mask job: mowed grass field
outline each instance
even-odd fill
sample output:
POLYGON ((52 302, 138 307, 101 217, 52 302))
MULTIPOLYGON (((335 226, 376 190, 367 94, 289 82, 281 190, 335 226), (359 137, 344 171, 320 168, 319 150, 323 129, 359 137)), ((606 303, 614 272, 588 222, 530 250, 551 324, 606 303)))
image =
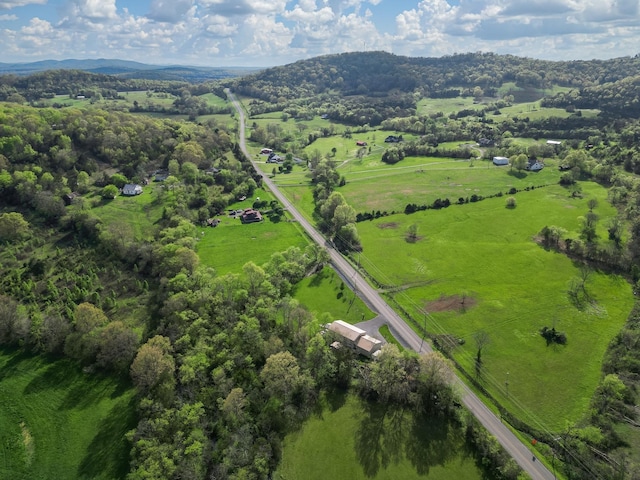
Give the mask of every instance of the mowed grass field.
POLYGON ((295 288, 294 297, 318 316, 324 313, 329 313, 333 320, 340 319, 352 324, 372 319, 376 316, 359 297, 349 288, 338 274, 331 267, 325 267, 319 272, 302 280, 295 288))
POLYGON ((0 349, 0 478, 10 480, 91 479, 120 479, 127 476, 130 446, 123 435, 136 424, 134 391, 129 385, 116 379, 95 374, 85 374, 78 365, 68 360, 54 361, 8 349, 0 349))
POLYGON ((357 224, 364 250, 360 262, 379 283, 390 287, 406 286, 394 298, 411 314, 422 321, 424 311, 428 311, 427 328, 433 334, 448 333, 466 342, 453 353, 456 359, 470 375, 477 375, 489 391, 525 421, 551 429, 562 429, 566 421, 574 422, 584 414, 600 376, 601 363, 606 347, 624 323, 634 301, 630 285, 621 277, 594 271, 585 285, 593 302, 576 308, 567 295, 569 284, 579 273, 579 266, 564 255, 544 250, 533 239, 546 224, 564 227, 572 238, 578 238, 581 216, 588 212, 587 200, 595 197, 600 204, 594 211, 599 217, 600 242, 606 242, 606 221, 616 213, 606 201, 606 190, 595 183, 583 183, 583 199, 571 198, 567 190, 557 185, 517 193, 517 208, 507 210, 504 197, 489 199, 474 204, 456 205, 437 211, 431 210, 410 215, 399 215, 357 224), (567 345, 548 345, 538 332, 544 326, 553 327, 567 334, 567 345), (476 345, 473 334, 480 331, 488 332, 490 343, 483 350, 481 371, 475 372, 476 345), (419 240, 415 243, 406 243, 406 232, 411 224, 417 224, 419 240))
MULTIPOLYGON (((497 167, 487 160, 465 160, 437 157, 407 157, 393 166, 381 162, 383 147, 372 146, 372 152, 359 160, 355 155, 348 157, 336 157, 337 171, 346 178, 346 185, 337 189, 357 212, 403 212, 408 203, 431 205, 436 198, 447 199, 456 204, 460 198, 466 199, 474 195, 485 197, 501 193, 505 194, 512 188, 519 190, 558 183, 560 176, 557 160, 545 160, 546 167, 538 172, 518 171, 508 166, 497 167)), ((306 166, 295 165, 291 173, 277 174, 273 179, 310 219, 313 209, 313 199, 310 193, 310 173, 306 166)), ((264 172, 271 172, 273 164, 259 164, 264 172)))
POLYGON ((136 196, 127 196, 119 195, 112 200, 105 200, 100 197, 98 192, 87 196, 86 200, 94 205, 89 211, 108 225, 116 223, 128 225, 134 238, 141 239, 148 239, 153 237, 157 229, 156 224, 162 216, 163 202, 158 200, 162 186, 158 184, 152 184, 143 187, 143 193, 136 196))
MULTIPOLYGON (((289 247, 294 246, 304 249, 309 243, 300 226, 295 222, 289 221, 290 217, 285 213, 278 222, 274 222, 265 216, 263 221, 258 223, 242 224, 239 218, 231 217, 227 215, 219 216, 221 223, 216 227, 201 227, 197 251, 202 264, 209 266, 215 269, 218 274, 235 273, 240 273, 243 265, 251 261, 260 266, 268 262, 273 253, 285 251, 289 247)), ((261 189, 257 189, 254 196, 243 201, 233 204, 230 208, 238 210, 250 207, 258 196, 262 200, 270 201, 274 198, 267 192, 261 189)))
POLYGON ((322 399, 322 409, 302 426, 301 430, 287 436, 284 441, 282 459, 273 479, 278 480, 290 480, 294 479, 317 480, 333 479, 340 480, 387 480, 404 479, 470 480, 486 478, 465 446, 463 432, 453 424, 442 420, 429 418, 417 419, 411 413, 388 409, 382 405, 365 402, 354 396, 334 395, 322 399))

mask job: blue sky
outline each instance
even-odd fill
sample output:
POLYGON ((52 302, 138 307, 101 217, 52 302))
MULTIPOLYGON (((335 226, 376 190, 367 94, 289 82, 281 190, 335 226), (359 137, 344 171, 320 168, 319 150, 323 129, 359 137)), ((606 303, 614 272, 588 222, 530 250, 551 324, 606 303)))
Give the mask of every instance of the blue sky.
POLYGON ((480 51, 548 59, 568 60, 618 57, 640 54, 640 0, 234 0, 0 0, 0 62, 27 62, 46 59, 89 58, 119 58, 163 65, 174 64, 221 66, 273 66, 319 55, 351 51, 382 50, 401 55, 437 57, 450 54, 480 51))

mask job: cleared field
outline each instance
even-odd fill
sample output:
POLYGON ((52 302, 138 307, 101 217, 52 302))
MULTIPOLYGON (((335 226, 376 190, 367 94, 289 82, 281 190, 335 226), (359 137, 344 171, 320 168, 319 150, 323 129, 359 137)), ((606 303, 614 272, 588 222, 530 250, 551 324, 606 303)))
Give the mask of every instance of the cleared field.
POLYGON ((405 479, 471 480, 486 478, 476 464, 464 441, 464 432, 455 425, 439 419, 427 418, 416 418, 408 412, 386 408, 381 405, 364 402, 356 397, 336 394, 322 400, 323 409, 303 425, 300 431, 290 434, 285 438, 281 463, 274 475, 275 480, 304 479, 308 480, 343 479, 358 480, 371 479, 380 480, 405 479))
POLYGON ((116 223, 128 225, 134 237, 140 239, 152 238, 156 230, 155 224, 162 217, 163 203, 158 198, 162 186, 155 184, 143 187, 145 192, 136 196, 128 196, 118 195, 114 200, 104 200, 97 195, 89 196, 86 200, 96 205, 90 211, 97 216, 107 225, 116 223))
MULTIPOLYGON (((293 245, 303 249, 309 244, 300 227, 297 223, 288 221, 288 217, 284 215, 278 223, 265 218, 261 223, 242 224, 239 219, 228 216, 220 216, 221 222, 216 228, 206 227, 199 228, 201 237, 197 246, 197 252, 203 264, 212 267, 220 274, 241 272, 242 266, 251 261, 260 266, 267 262, 274 252, 281 252, 293 245)), ((234 204, 231 208, 240 209, 250 207, 256 197, 234 204)), ((257 190, 255 194, 263 200, 272 200, 271 196, 262 190, 257 190)))
POLYGON ((587 199, 598 198, 599 234, 603 243, 606 237, 605 222, 616 213, 606 201, 606 190, 594 183, 584 183, 584 199, 571 198, 566 190, 557 185, 516 194, 517 208, 505 209, 505 197, 489 199, 473 204, 455 205, 443 210, 395 216, 357 224, 365 252, 360 256, 363 265, 382 285, 405 288, 393 296, 405 309, 419 319, 428 311, 427 327, 430 332, 450 334, 465 341, 454 353, 456 359, 470 375, 477 375, 491 392, 525 421, 552 429, 562 429, 566 421, 574 422, 583 415, 600 376, 601 360, 609 341, 621 328, 633 304, 631 288, 623 278, 595 271, 590 275, 586 288, 593 301, 579 308, 571 302, 567 294, 569 282, 579 275, 579 266, 563 255, 545 250, 534 242, 534 237, 546 224, 566 228, 568 235, 577 238, 580 227, 580 217, 588 212, 587 199), (566 346, 548 345, 538 332, 545 326, 565 332, 568 340, 566 346), (490 343, 483 349, 481 370, 475 371, 476 342, 473 336, 480 331, 488 332, 490 343), (417 225, 419 240, 413 244, 405 241, 406 231, 412 223, 417 225), (508 396, 504 385, 508 380, 508 396))
MULTIPOLYGON (((429 205, 437 198, 448 198, 454 204, 461 198, 466 199, 474 195, 486 197, 500 193, 506 194, 512 187, 518 190, 557 183, 560 177, 557 161, 545 160, 547 167, 538 172, 518 171, 507 166, 497 167, 487 160, 460 160, 448 158, 420 157, 408 157, 394 165, 388 165, 380 161, 381 152, 360 159, 352 158, 342 161, 337 160, 338 172, 346 178, 346 185, 337 189, 357 212, 386 211, 402 212, 408 203, 429 205)), ((276 174, 274 180, 309 218, 313 210, 313 200, 309 190, 310 177, 306 167, 295 166, 290 174, 276 174)), ((270 164, 260 164, 263 171, 270 172, 274 167, 270 164)))
POLYGON ((340 319, 353 324, 374 318, 375 314, 357 297, 353 291, 346 286, 342 280, 333 269, 326 267, 313 276, 303 279, 295 288, 294 297, 311 311, 317 314, 329 313, 333 320, 340 319))
POLYGON ((459 97, 442 99, 426 98, 419 101, 417 105, 417 111, 418 115, 427 115, 442 112, 445 116, 466 109, 472 109, 479 110, 483 109, 487 105, 475 102, 473 96, 467 97, 459 97))
POLYGON ((51 361, 12 350, 0 349, 0 443, 2 450, 0 457, 0 478, 13 480, 54 479, 120 479, 125 477, 128 470, 129 445, 123 435, 135 425, 135 394, 130 386, 111 377, 83 373, 80 367, 68 360, 51 361))

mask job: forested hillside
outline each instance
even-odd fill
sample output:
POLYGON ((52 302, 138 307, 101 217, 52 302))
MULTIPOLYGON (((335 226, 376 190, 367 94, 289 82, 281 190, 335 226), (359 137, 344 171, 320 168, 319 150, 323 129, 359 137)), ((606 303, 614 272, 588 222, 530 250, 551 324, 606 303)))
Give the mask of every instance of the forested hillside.
MULTIPOLYGON (((303 118, 310 110, 327 114, 330 119, 356 125, 377 125, 384 119, 394 116, 406 117, 416 114, 416 103, 419 98, 451 98, 459 95, 477 97, 499 97, 509 94, 518 95, 518 91, 536 91, 537 98, 545 97, 545 91, 559 86, 579 90, 607 83, 619 82, 637 75, 640 68, 640 57, 621 58, 604 61, 546 61, 488 53, 459 54, 440 58, 409 58, 382 52, 349 53, 319 57, 265 70, 256 74, 225 82, 240 93, 258 100, 251 108, 253 114, 289 107, 292 117, 303 118), (499 93, 501 86, 512 83, 514 92, 499 93)), ((599 108, 619 115, 632 116, 635 107, 619 100, 589 101, 589 108, 599 108)))

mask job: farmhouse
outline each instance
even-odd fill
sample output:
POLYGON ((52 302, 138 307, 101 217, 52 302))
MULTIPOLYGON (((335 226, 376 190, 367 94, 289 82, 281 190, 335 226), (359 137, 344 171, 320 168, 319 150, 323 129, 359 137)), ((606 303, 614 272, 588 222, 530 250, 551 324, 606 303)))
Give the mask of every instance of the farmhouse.
POLYGON ((261 154, 266 155, 268 155, 272 153, 273 151, 272 149, 268 148, 262 148, 261 153, 261 154))
POLYGON ((332 345, 335 349, 343 346, 347 347, 362 355, 369 357, 373 357, 377 351, 381 349, 382 345, 381 341, 368 335, 365 331, 359 328, 341 320, 336 320, 327 326, 328 330, 334 333, 339 340, 332 345))
POLYGON ((543 169, 544 168, 544 164, 542 161, 534 159, 529 159, 527 164, 525 167, 526 170, 533 171, 539 171, 543 169))
POLYGON ((143 193, 143 190, 141 186, 137 184, 125 184, 122 190, 122 194, 126 196, 134 196, 143 193))
POLYGON ((242 223, 251 223, 262 222, 263 218, 260 212, 251 208, 246 208, 240 215, 240 219, 242 223))
POLYGON ((509 163, 509 159, 506 157, 495 156, 494 158, 493 156, 493 164, 498 166, 502 166, 510 164, 509 163))

